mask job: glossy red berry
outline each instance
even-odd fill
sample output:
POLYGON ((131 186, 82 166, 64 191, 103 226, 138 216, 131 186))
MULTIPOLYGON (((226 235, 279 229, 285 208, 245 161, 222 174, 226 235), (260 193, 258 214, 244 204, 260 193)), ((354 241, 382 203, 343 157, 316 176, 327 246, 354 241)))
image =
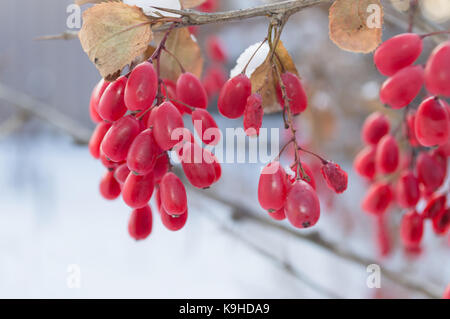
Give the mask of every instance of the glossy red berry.
POLYGON ((127 164, 125 163, 117 167, 114 171, 114 176, 117 181, 120 185, 123 185, 126 179, 130 173, 130 171, 127 164))
POLYGON ((421 152, 418 157, 416 162, 416 166, 417 176, 420 182, 425 188, 426 193, 431 194, 441 186, 444 181, 445 177, 445 172, 437 160, 430 155, 430 154, 425 152, 421 152))
POLYGON ((341 168, 338 164, 331 162, 327 162, 326 164, 322 165, 321 170, 322 175, 327 183, 328 187, 337 193, 343 193, 347 189, 348 181, 348 177, 347 173, 343 170, 341 168))
POLYGON ((98 107, 98 113, 103 120, 111 122, 117 121, 119 119, 126 113, 127 109, 125 105, 124 98, 125 88, 127 83, 127 79, 125 76, 121 76, 116 80, 109 85, 104 92, 100 100, 98 107))
POLYGON ((423 46, 422 38, 418 34, 412 33, 405 33, 393 37, 381 44, 375 52, 374 57, 374 61, 380 73, 386 76, 391 76, 393 75, 402 69, 411 65, 415 62, 422 52, 423 46))
POLYGON ((438 235, 443 235, 447 233, 449 231, 450 227, 450 208, 448 208, 443 210, 432 219, 432 224, 434 232, 438 235))
POLYGON ((132 173, 128 175, 128 176, 123 185, 122 190, 122 196, 125 203, 132 208, 139 208, 143 207, 148 204, 150 200, 154 190, 154 182, 152 173, 145 175, 136 175, 132 173))
POLYGON ((440 95, 450 97, 450 85, 449 87, 450 79, 450 41, 448 41, 443 43, 436 47, 430 56, 427 63, 425 70, 425 78, 426 86, 429 92, 435 95, 440 95))
POLYGON ((377 147, 376 158, 376 166, 379 171, 384 174, 389 174, 395 172, 399 166, 400 153, 398 144, 395 138, 391 135, 385 135, 380 141, 377 147))
POLYGON ((163 177, 165 175, 169 168, 169 161, 168 154, 164 152, 160 154, 157 158, 155 166, 153 170, 154 180, 156 184, 159 184, 163 177))
POLYGON ((443 103, 436 97, 430 97, 421 103, 417 111, 415 118, 415 134, 420 144, 424 146, 432 146, 444 144, 449 141, 450 131, 450 117, 443 103))
POLYGON ((412 208, 416 206, 421 197, 419 186, 419 182, 416 176, 411 171, 407 171, 402 173, 397 183, 396 193, 396 197, 397 201, 401 207, 406 208, 412 208))
POLYGON ((133 173, 141 175, 146 175, 152 171, 156 163, 157 157, 161 152, 161 150, 157 144, 153 136, 153 129, 146 129, 139 134, 134 140, 129 149, 127 157, 127 163, 129 168, 133 173))
POLYGON ((426 219, 433 219, 438 215, 444 210, 445 210, 447 200, 445 195, 438 195, 436 194, 431 197, 428 201, 422 213, 423 218, 426 219))
POLYGON ((362 138, 365 143, 375 145, 380 141, 382 137, 389 133, 390 129, 390 125, 389 120, 386 115, 379 112, 374 112, 368 117, 364 123, 362 130, 362 138))
POLYGON ((289 221, 294 227, 301 228, 308 228, 316 224, 320 216, 320 204, 316 193, 312 187, 306 182, 300 180, 295 182, 289 190, 285 203, 285 212, 289 221))
POLYGON ((361 176, 370 179, 370 180, 374 178, 376 171, 375 159, 376 157, 376 148, 372 146, 367 146, 360 151, 356 157, 354 161, 354 168, 357 173, 361 176))
POLYGON ((158 76, 152 64, 148 62, 143 62, 135 67, 132 72, 131 72, 126 85, 124 97, 125 104, 128 109, 132 111, 136 111, 145 110, 152 106, 156 96, 158 88, 158 76))
MULTIPOLYGON (((306 93, 299 78, 294 74, 290 72, 286 72, 281 76, 286 92, 289 103, 290 109, 293 115, 301 114, 307 107, 308 102, 307 98, 306 93)), ((284 109, 285 103, 280 86, 277 86, 277 96, 280 104, 284 109)))
POLYGON ((153 126, 154 137, 157 143, 161 149, 165 151, 170 149, 180 141, 172 135, 176 129, 184 128, 184 125, 182 117, 180 113, 174 105, 170 102, 163 102, 160 106, 153 110, 155 114, 153 126))
POLYGON ((130 147, 132 143, 135 138, 139 133, 141 129, 140 122, 133 116, 129 115, 122 118, 113 124, 104 137, 100 147, 102 151, 107 157, 113 161, 118 162, 125 160, 127 156, 130 147))
POLYGON ((90 100, 90 112, 91 120, 95 123, 99 123, 103 121, 103 119, 99 116, 98 111, 98 106, 101 98, 104 92, 109 85, 110 83, 101 79, 95 87, 92 92, 90 100))
POLYGON ((278 161, 269 163, 266 167, 263 168, 260 177, 258 187, 258 199, 260 204, 262 208, 268 211, 277 211, 283 207, 286 199, 288 189, 287 186, 287 177, 284 169, 278 161))
POLYGON ((248 97, 245 109, 243 122, 245 131, 248 136, 258 136, 263 121, 264 111, 262 107, 262 98, 260 94, 254 93, 248 97))
POLYGON ((103 177, 100 183, 100 192, 103 197, 108 200, 113 200, 117 198, 120 195, 121 191, 119 183, 118 183, 114 177, 114 172, 112 171, 107 171, 103 177))
POLYGON ((223 44, 219 38, 215 36, 209 36, 206 42, 206 50, 209 57, 214 61, 221 63, 226 62, 227 58, 226 50, 225 49, 223 44))
POLYGON ((160 190, 161 202, 166 212, 171 215, 181 215, 186 211, 187 207, 187 197, 185 188, 183 184, 179 178, 172 172, 167 172, 161 181, 160 186, 160 190))
POLYGON ((211 186, 216 180, 216 169, 215 160, 212 154, 195 143, 186 142, 183 147, 181 158, 182 167, 186 177, 193 186, 199 188, 207 188, 211 186))
POLYGON ((178 231, 182 229, 185 225, 187 221, 188 216, 188 212, 187 210, 182 214, 178 216, 171 215, 167 213, 163 207, 161 205, 160 214, 161 220, 163 224, 168 230, 173 231, 178 231))
POLYGON ((406 125, 404 130, 405 136, 407 136, 409 142, 412 147, 417 147, 419 144, 417 137, 416 138, 415 126, 416 112, 413 112, 406 115, 406 125))
POLYGON ((268 212, 269 215, 272 219, 280 221, 286 219, 286 216, 284 207, 282 207, 282 208, 274 212, 268 212))
POLYGON ((108 169, 109 170, 113 170, 119 166, 120 164, 121 166, 121 162, 117 162, 113 161, 110 159, 100 150, 100 161, 104 167, 108 169))
POLYGON ((385 213, 389 207, 392 202, 393 198, 393 192, 390 185, 385 183, 380 182, 376 182, 368 190, 366 195, 363 200, 362 205, 363 210, 369 213, 376 215, 380 215, 385 213))
POLYGON ((97 159, 100 158, 100 146, 103 139, 105 135, 111 126, 111 124, 102 121, 98 124, 91 137, 89 143, 89 150, 92 156, 97 159))
POLYGON ((151 234, 153 221, 152 212, 150 207, 148 205, 138 209, 134 209, 131 214, 128 225, 128 230, 129 234, 133 239, 138 240, 142 240, 147 238, 151 234))
POLYGON ((223 87, 220 93, 218 101, 218 108, 220 113, 225 117, 233 119, 238 118, 244 114, 245 109, 248 97, 251 95, 251 84, 250 80, 245 74, 240 74, 228 80, 223 87))
POLYGON ((420 215, 414 210, 413 210, 403 215, 400 228, 401 237, 403 244, 407 247, 417 247, 420 243, 422 239, 424 230, 424 221, 421 215, 420 215))
POLYGON ((382 86, 380 92, 380 98, 381 102, 390 106, 394 109, 399 109, 404 107, 411 103, 421 90, 424 80, 424 72, 422 66, 410 66, 401 70, 385 81, 382 86))
POLYGON ((211 145, 216 145, 219 143, 221 136, 220 130, 214 119, 208 111, 203 109, 197 109, 192 112, 192 121, 194 128, 201 139, 203 143, 211 145))
MULTIPOLYGON (((180 75, 177 82, 176 88, 177 100, 191 107, 198 108, 206 109, 208 105, 208 98, 205 90, 201 82, 196 76, 191 73, 186 72, 180 75)), ((193 112, 188 108, 186 111, 189 113, 193 112)))

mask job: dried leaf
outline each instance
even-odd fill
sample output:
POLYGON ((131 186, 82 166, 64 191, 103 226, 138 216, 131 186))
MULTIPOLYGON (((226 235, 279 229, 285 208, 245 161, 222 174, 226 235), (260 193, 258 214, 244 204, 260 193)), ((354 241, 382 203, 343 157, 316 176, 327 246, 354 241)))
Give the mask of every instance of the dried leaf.
POLYGON ((80 41, 84 50, 88 55, 90 59, 96 66, 104 78, 114 79, 119 72, 136 58, 145 52, 149 43, 152 39, 152 33, 149 23, 149 18, 143 13, 141 9, 135 6, 131 6, 118 2, 110 2, 98 4, 86 10, 83 14, 83 26, 79 34, 80 41))
POLYGON ((331 7, 329 13, 329 23, 330 39, 339 47, 344 50, 355 52, 366 53, 372 52, 379 44, 382 38, 383 8, 379 0, 336 0, 331 7))
MULTIPOLYGON (((169 36, 165 45, 166 49, 175 56, 187 72, 192 73, 198 77, 201 77, 204 60, 199 45, 192 37, 188 29, 186 28, 180 28, 172 31, 169 36)), ((160 72, 162 77, 175 81, 176 81, 182 72, 179 64, 176 59, 164 51, 160 59, 161 68, 160 72)))
POLYGON ((182 7, 183 8, 187 9, 197 7, 207 1, 205 0, 179 0, 182 7))
POLYGON ((294 62, 293 62, 292 58, 280 40, 275 51, 274 60, 270 61, 270 52, 263 64, 262 64, 251 74, 251 80, 253 93, 257 92, 262 96, 263 100, 264 113, 273 113, 282 110, 277 98, 277 94, 278 78, 273 68, 273 62, 277 64, 282 72, 291 72, 300 77, 294 62))

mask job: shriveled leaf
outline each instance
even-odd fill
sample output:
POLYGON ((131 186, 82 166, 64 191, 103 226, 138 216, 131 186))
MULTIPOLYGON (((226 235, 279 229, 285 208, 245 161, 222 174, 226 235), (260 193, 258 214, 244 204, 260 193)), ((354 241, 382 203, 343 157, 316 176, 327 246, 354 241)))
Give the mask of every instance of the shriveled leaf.
POLYGON ((103 2, 119 2, 122 0, 75 0, 75 4, 80 5, 80 6, 86 4, 90 3, 95 4, 97 4, 103 2))
POLYGON ((369 53, 376 49, 380 43, 382 38, 383 8, 379 0, 336 0, 331 7, 329 13, 329 23, 330 39, 339 47, 344 50, 362 53, 369 53))
POLYGON ((270 52, 269 54, 264 62, 252 73, 251 77, 252 89, 253 93, 257 92, 262 96, 264 112, 267 113, 271 113, 281 111, 281 107, 278 101, 277 96, 278 78, 273 67, 275 62, 282 72, 291 72, 299 76, 296 66, 288 52, 281 41, 280 41, 275 50, 275 54, 272 61, 271 59, 270 52))
POLYGON ((88 55, 90 59, 96 66, 103 77, 109 80, 113 80, 122 69, 147 50, 149 42, 152 40, 152 32, 149 23, 149 18, 143 13, 141 9, 135 6, 131 6, 118 2, 106 2, 94 6, 86 10, 83 14, 83 26, 79 33, 80 42, 84 50, 88 55))
POLYGON ((197 7, 207 1, 205 0, 178 0, 180 1, 180 5, 184 8, 187 9, 197 7))
POLYGON ((202 73, 204 60, 198 43, 193 39, 188 29, 186 28, 180 28, 172 31, 168 38, 165 46, 167 50, 176 56, 177 60, 166 52, 163 52, 160 59, 161 70, 160 71, 162 77, 175 81, 177 80, 182 71, 177 59, 179 61, 186 71, 200 77, 202 73))

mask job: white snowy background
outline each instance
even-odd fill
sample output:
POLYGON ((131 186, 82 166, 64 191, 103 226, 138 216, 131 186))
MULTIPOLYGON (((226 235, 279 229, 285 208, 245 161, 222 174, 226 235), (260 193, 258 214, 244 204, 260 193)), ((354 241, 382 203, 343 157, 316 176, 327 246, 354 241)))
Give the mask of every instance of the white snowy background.
MULTIPOLYGON (((317 246, 280 231, 265 228, 249 221, 233 222, 231 208, 208 197, 207 193, 218 194, 240 206, 263 215, 257 204, 256 188, 260 164, 224 165, 224 179, 210 190, 203 192, 189 191, 190 214, 187 227, 175 234, 164 229, 155 214, 153 232, 148 240, 136 243, 127 234, 127 222, 130 211, 121 201, 107 202, 98 193, 98 182, 104 171, 101 165, 91 158, 86 147, 75 145, 72 139, 46 123, 33 119, 24 129, 0 140, 0 298, 321 298, 332 297, 357 298, 420 298, 424 295, 408 291, 382 277, 381 289, 369 289, 366 284, 367 275, 366 266, 342 259, 317 246), (80 288, 70 288, 74 267, 79 270, 80 288), (283 261, 295 270, 293 275, 283 268, 283 261)), ((32 1, 3 0, 0 7, 0 82, 31 95, 89 126, 87 105, 91 88, 99 78, 77 42, 33 42, 33 37, 65 31, 66 7, 71 1, 32 1)), ((450 248, 446 238, 436 238, 427 224, 423 252, 420 258, 408 258, 398 246, 389 259, 378 259, 373 239, 371 219, 360 210, 360 201, 366 185, 351 172, 348 192, 337 199, 336 209, 324 209, 316 230, 327 239, 350 251, 378 262, 383 268, 395 271, 418 282, 425 282, 442 291, 450 281, 450 248)), ((302 32, 287 26, 285 38, 299 40, 290 42, 289 49, 315 51, 327 37, 326 17, 316 11, 299 14, 296 20, 302 32)), ((234 61, 246 47, 264 38, 265 20, 255 20, 210 30, 222 36, 234 61)), ((349 140, 357 134, 360 123, 350 121, 341 125, 335 141, 349 140)), ((227 8, 252 6, 262 1, 226 1, 227 8)), ((0 119, 5 120, 14 109, 1 102, 0 119)), ((265 119, 265 126, 274 127, 282 125, 279 117, 272 116, 265 119)), ((346 169, 351 171, 351 156, 336 154, 346 169)), ((220 126, 239 126, 241 122, 219 119, 220 126)), ((353 59, 359 59, 355 54, 339 53, 353 59)), ((172 1, 153 1, 159 5, 172 1)))

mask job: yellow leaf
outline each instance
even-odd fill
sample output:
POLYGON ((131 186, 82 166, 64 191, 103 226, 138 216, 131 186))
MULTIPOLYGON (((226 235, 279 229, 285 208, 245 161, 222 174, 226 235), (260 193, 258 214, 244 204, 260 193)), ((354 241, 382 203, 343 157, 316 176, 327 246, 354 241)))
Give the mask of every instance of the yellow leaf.
POLYGON ((183 8, 187 9, 197 7, 207 1, 205 0, 179 0, 182 7, 183 8))
POLYGON ((288 52, 281 41, 280 41, 276 48, 274 57, 272 62, 270 59, 271 57, 270 53, 264 62, 252 73, 251 77, 252 89, 253 93, 258 93, 262 96, 264 112, 267 113, 273 113, 281 110, 277 97, 278 78, 273 67, 274 63, 278 63, 279 69, 283 72, 291 72, 295 74, 300 78, 296 66, 288 52))
POLYGON ((330 39, 339 47, 344 50, 362 53, 369 53, 376 49, 382 38, 383 8, 379 0, 336 0, 331 7, 329 13, 329 23, 330 39))
POLYGON ((129 65, 133 60, 145 52, 152 38, 152 32, 149 24, 151 20, 137 7, 124 4, 120 2, 109 2, 96 5, 86 10, 83 14, 83 26, 79 33, 80 42, 84 50, 88 55, 90 59, 96 66, 103 77, 109 80, 113 80, 125 66, 129 65))
POLYGON ((160 71, 161 77, 176 81, 182 72, 178 60, 186 71, 200 77, 202 73, 204 60, 198 43, 193 39, 188 29, 186 28, 181 28, 171 31, 165 45, 166 49, 177 58, 177 60, 169 54, 167 52, 163 52, 160 59, 161 70, 160 71))

